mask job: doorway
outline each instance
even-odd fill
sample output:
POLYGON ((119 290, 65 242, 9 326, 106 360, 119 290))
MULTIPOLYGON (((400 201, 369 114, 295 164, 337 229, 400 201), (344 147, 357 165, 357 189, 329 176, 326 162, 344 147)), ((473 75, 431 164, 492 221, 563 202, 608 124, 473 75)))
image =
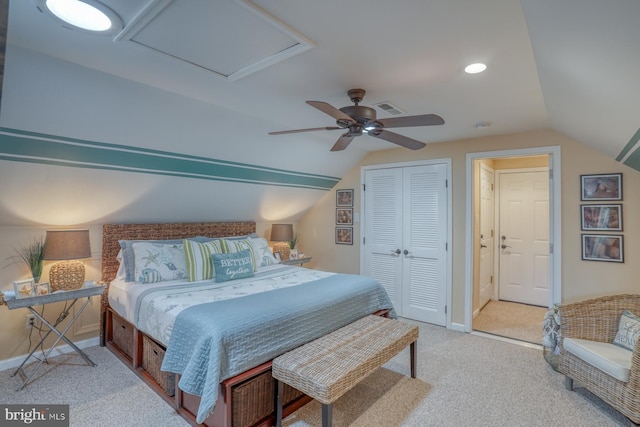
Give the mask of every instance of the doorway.
POLYGON ((559 218, 559 180, 553 180, 554 171, 559 178, 559 150, 555 147, 543 147, 539 149, 511 150, 500 152, 467 154, 467 220, 469 225, 467 239, 467 306, 465 330, 469 332, 476 330, 528 342, 541 343, 541 325, 546 309, 559 300, 560 291, 559 272, 560 259, 559 246, 559 218))

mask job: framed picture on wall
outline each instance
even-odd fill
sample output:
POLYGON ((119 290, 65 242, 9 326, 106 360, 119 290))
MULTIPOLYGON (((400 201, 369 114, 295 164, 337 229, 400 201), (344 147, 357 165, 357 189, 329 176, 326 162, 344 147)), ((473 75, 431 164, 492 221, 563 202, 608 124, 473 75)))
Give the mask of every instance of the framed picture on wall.
POLYGON ((353 223, 353 208, 337 208, 336 211, 336 224, 339 225, 352 225, 353 223))
POLYGON ((351 245, 353 244, 353 227, 336 227, 336 233, 335 240, 336 244, 340 244, 351 245))
POLYGON ((623 250, 623 235, 604 235, 582 234, 582 260, 613 262, 624 263, 623 250))
POLYGON ((622 200, 622 173, 615 173, 612 174, 581 175, 581 201, 613 201, 622 200))
POLYGON ((586 231, 622 231, 622 204, 596 205, 591 205, 583 204, 581 207, 581 230, 586 231))
POLYGON ((353 189, 340 189, 336 191, 336 207, 353 207, 353 189))

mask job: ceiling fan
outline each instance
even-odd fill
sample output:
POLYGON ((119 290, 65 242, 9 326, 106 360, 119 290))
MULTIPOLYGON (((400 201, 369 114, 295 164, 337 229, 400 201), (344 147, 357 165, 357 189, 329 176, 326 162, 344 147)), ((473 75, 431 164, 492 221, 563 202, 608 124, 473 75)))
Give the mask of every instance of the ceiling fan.
POLYGON ((340 151, 345 149, 356 136, 367 134, 413 150, 417 150, 426 146, 423 142, 386 130, 386 128, 441 125, 445 122, 441 117, 435 114, 420 115, 380 119, 376 119, 376 111, 372 108, 359 105, 366 92, 362 89, 350 89, 348 95, 355 106, 348 106, 338 109, 325 102, 319 101, 306 101, 306 103, 335 118, 337 126, 332 126, 271 132, 268 134, 275 135, 324 130, 333 130, 344 129, 348 131, 340 136, 330 151, 340 151))

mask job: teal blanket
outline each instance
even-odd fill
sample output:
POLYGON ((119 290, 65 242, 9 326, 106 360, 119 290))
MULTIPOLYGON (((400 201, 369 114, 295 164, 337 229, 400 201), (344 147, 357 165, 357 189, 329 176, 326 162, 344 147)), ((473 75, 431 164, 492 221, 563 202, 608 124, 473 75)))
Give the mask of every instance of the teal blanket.
POLYGON ((393 318, 395 313, 385 290, 379 283, 368 277, 356 275, 337 274, 333 276, 300 285, 218 302, 201 304, 185 309, 177 316, 161 370, 181 374, 179 386, 182 391, 202 397, 196 420, 201 424, 215 408, 220 382, 261 364, 299 346, 329 333, 362 317, 382 309, 390 309, 393 318))

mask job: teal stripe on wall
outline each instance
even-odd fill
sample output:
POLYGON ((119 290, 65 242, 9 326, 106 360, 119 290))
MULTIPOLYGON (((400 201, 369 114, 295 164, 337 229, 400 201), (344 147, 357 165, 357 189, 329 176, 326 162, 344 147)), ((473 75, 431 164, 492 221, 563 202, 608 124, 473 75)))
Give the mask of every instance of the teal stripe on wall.
POLYGON ((215 180, 327 190, 333 188, 340 178, 272 168, 156 150, 95 142, 3 128, 0 128, 0 159, 14 161, 73 167, 113 170, 215 180))

